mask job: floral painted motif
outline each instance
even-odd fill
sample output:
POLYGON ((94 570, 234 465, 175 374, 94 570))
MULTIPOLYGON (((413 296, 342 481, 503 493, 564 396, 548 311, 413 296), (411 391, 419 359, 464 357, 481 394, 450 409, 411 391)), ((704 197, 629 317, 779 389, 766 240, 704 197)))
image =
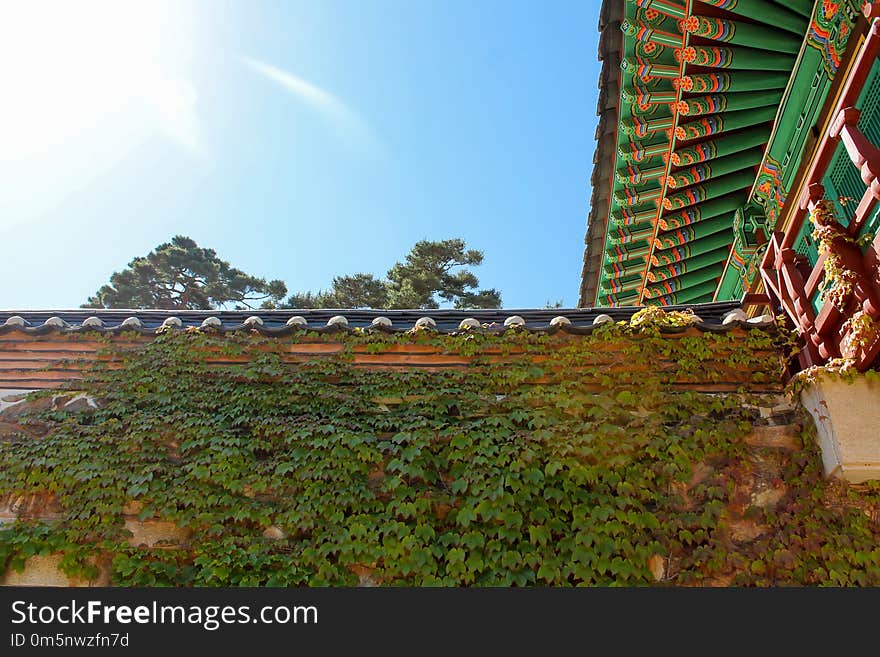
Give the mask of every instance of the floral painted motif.
POLYGON ((807 44, 819 50, 823 57, 823 64, 825 71, 829 78, 833 78, 839 68, 842 55, 846 48, 854 24, 858 17, 860 9, 859 4, 856 0, 843 0, 836 2, 829 0, 823 0, 817 7, 808 29, 806 37, 807 44))
POLYGON ((787 196, 787 192, 784 188, 781 178, 782 168, 778 162, 768 155, 762 164, 757 179, 755 199, 763 206, 768 222, 768 226, 772 229, 775 225, 780 212, 785 203, 787 196))

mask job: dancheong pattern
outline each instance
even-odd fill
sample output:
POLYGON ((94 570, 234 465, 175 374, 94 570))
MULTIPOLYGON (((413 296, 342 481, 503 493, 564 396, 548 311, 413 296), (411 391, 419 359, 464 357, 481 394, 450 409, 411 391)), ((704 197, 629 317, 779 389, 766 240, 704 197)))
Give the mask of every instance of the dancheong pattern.
MULTIPOLYGON (((773 121, 792 74, 811 18, 812 0, 627 0, 603 2, 603 90, 616 95, 616 111, 604 113, 603 134, 614 137, 599 148, 594 196, 608 200, 591 211, 592 249, 602 248, 601 260, 593 259, 595 282, 582 286, 583 304, 603 306, 637 305, 648 299, 661 304, 701 303, 712 299, 733 243, 732 212, 746 203, 772 130, 773 121)), ((610 98, 602 101, 603 111, 615 102, 610 98)))
POLYGON ((760 171, 757 178, 756 195, 757 200, 763 205, 770 227, 775 225, 780 210, 785 203, 787 194, 783 187, 781 179, 781 165, 768 155, 762 163, 760 171))
POLYGON ((839 68, 841 57, 846 48, 852 28, 860 13, 860 3, 853 0, 842 0, 836 3, 829 0, 819 2, 808 29, 806 37, 807 44, 819 50, 823 57, 823 65, 829 78, 834 76, 839 68))

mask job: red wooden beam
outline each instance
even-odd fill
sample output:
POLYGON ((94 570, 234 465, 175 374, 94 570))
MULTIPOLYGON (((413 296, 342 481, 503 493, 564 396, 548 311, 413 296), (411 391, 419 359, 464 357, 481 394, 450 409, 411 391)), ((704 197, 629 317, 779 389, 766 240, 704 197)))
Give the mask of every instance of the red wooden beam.
MULTIPOLYGON (((838 115, 842 109, 854 106, 880 50, 880 19, 869 15, 872 20, 867 33, 865 42, 856 57, 849 79, 845 82, 838 102, 835 107, 833 115, 838 115)), ((827 170, 839 140, 829 134, 824 134, 821 139, 815 157, 808 170, 805 178, 807 185, 819 183, 827 170)), ((798 207, 792 215, 782 247, 792 246, 806 218, 806 207, 798 207)), ((865 4, 870 5, 869 12, 875 12, 875 2, 865 4)))
POLYGON ((740 302, 743 307, 761 306, 764 305, 771 305, 771 299, 769 295, 764 293, 746 293, 740 302))

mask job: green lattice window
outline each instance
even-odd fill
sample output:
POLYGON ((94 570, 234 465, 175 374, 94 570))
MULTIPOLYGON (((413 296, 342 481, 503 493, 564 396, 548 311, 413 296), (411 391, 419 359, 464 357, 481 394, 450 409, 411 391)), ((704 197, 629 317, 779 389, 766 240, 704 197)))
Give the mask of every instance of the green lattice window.
MULTIPOLYGON (((793 245, 794 250, 801 255, 806 257, 810 263, 811 267, 815 265, 818 259, 818 245, 812 236, 813 225, 809 220, 804 222, 793 245)), ((823 305, 823 301, 817 293, 811 300, 814 310, 817 314, 823 305)))
POLYGON ((811 266, 815 265, 818 259, 818 245, 812 236, 812 231, 813 227, 812 223, 808 221, 804 221, 802 226, 796 239, 793 247, 796 252, 806 257, 809 261, 811 266))
MULTIPOLYGON (((835 202, 841 222, 846 226, 854 216, 856 208, 866 189, 859 172, 852 163, 843 144, 839 143, 823 181, 827 198, 835 202)), ((856 105, 862 111, 858 127, 871 143, 880 146, 880 64, 875 62, 862 90, 856 105)))
MULTIPOLYGON (((855 215, 855 211, 867 188, 861 178, 859 171, 853 164, 842 142, 837 147, 822 182, 825 189, 825 197, 835 202, 837 214, 842 224, 847 225, 855 215)), ((880 63, 875 62, 856 103, 861 112, 858 126, 870 143, 880 146, 880 63)), ((805 221, 794 243, 794 249, 807 258, 812 267, 818 261, 818 246, 812 236, 812 223, 805 221)), ((859 235, 874 234, 880 226, 880 209, 866 223, 859 235)), ((814 310, 818 313, 824 303, 818 293, 811 300, 814 310)))
POLYGON ((871 71, 857 103, 857 107, 861 109, 862 113, 859 123, 859 127, 862 132, 872 144, 880 145, 880 64, 876 60, 871 71))

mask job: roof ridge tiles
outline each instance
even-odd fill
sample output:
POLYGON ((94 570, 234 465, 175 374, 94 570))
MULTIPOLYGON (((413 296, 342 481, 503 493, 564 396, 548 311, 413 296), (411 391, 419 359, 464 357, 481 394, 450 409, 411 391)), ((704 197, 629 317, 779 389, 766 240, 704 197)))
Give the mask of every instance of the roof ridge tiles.
MULTIPOLYGON (((621 308, 562 309, 556 308, 527 309, 413 310, 340 310, 236 311, 133 310, 129 311, 105 310, 62 310, 0 311, 0 336, 17 330, 30 335, 43 335, 53 333, 85 333, 90 331, 110 335, 131 331, 145 335, 171 330, 204 330, 225 333, 248 331, 271 337, 281 337, 304 331, 324 333, 369 332, 403 333, 423 329, 454 335, 474 330, 493 332, 520 330, 543 333, 567 332, 577 334, 592 331, 596 318, 605 315, 616 321, 629 320, 641 307, 628 306, 621 308)), ((718 328, 729 313, 741 309, 738 302, 700 304, 697 314, 704 319, 703 328, 718 328)))

